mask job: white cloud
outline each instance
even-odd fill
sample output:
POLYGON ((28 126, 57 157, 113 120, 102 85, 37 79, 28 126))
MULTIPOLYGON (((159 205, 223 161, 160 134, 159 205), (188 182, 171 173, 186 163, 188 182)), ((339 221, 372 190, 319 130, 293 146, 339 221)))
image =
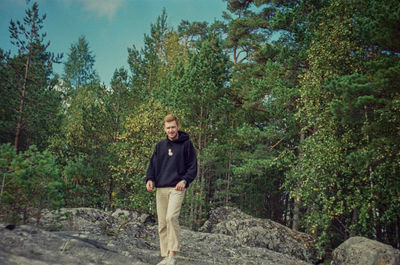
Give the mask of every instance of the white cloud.
POLYGON ((82 5, 85 10, 95 13, 97 16, 102 17, 106 17, 110 20, 113 18, 119 8, 120 8, 125 4, 126 0, 64 0, 64 2, 68 5, 72 4, 73 3, 78 3, 82 5))

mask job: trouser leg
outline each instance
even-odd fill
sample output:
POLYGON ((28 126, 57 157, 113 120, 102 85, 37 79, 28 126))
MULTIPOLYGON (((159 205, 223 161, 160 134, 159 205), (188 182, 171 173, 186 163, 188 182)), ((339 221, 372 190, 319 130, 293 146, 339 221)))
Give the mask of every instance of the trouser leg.
POLYGON ((177 252, 180 248, 180 233, 179 220, 178 220, 182 203, 184 198, 184 191, 178 191, 173 188, 158 188, 156 196, 157 209, 158 221, 158 228, 160 240, 160 248, 162 257, 168 256, 168 251, 173 251, 177 252))
POLYGON ((179 217, 182 204, 184 197, 184 191, 178 191, 172 188, 169 192, 169 200, 167 213, 166 218, 167 226, 168 248, 169 251, 179 252, 180 248, 180 234, 179 217))
POLYGON ((167 216, 168 202, 169 197, 168 194, 168 188, 157 188, 156 195, 157 217, 158 215, 158 229, 160 242, 160 246, 161 256, 164 257, 168 256, 168 248, 167 231, 166 214, 167 216))

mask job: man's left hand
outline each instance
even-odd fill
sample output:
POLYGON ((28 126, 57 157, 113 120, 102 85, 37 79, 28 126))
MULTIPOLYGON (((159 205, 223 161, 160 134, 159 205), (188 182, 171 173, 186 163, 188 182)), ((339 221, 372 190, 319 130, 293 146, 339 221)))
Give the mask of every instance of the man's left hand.
POLYGON ((179 182, 175 187, 175 189, 179 191, 183 191, 185 189, 186 185, 185 181, 183 180, 179 182))

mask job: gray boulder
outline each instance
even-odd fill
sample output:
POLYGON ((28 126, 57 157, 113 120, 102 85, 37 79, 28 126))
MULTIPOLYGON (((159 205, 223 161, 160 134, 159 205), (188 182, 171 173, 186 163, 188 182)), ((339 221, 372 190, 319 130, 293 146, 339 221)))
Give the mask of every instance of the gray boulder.
POLYGON ((311 264, 290 255, 280 253, 261 247, 253 247, 244 245, 234 237, 222 234, 205 233, 201 232, 195 232, 184 229, 182 232, 182 246, 181 251, 178 257, 178 264, 197 265, 215 265, 219 264, 230 265, 236 264, 245 265, 311 265, 311 264))
POLYGON ((18 226, 10 230, 0 223, 0 264, 119 264, 157 264, 151 261, 159 259, 156 249, 156 232, 154 224, 147 225, 148 216, 134 212, 126 212, 119 210, 113 213, 91 208, 64 208, 57 211, 43 211, 40 221, 40 227, 32 226, 37 220, 30 220, 32 224, 18 226))
MULTIPOLYGON (((112 213, 100 210, 101 209, 85 208, 62 208, 56 211, 50 211, 44 210, 40 220, 40 226, 46 230, 51 231, 88 231, 97 230, 95 231, 104 230, 108 233, 116 233, 118 232, 113 230, 123 229, 126 225, 143 224, 151 222, 148 214, 141 214, 133 211, 129 211, 118 209, 112 213)), ((27 222, 32 225, 36 224, 36 219, 32 219, 27 222)))
MULTIPOLYGON (((87 208, 77 208, 44 212, 41 219, 41 226, 25 225, 6 228, 6 224, 0 223, 0 264, 38 264, 42 265, 55 264, 131 264, 136 265, 157 264, 161 259, 159 255, 159 242, 156 224, 146 215, 131 211, 120 210, 109 212, 87 208)), ((272 265, 309 265, 311 264, 294 256, 285 253, 281 253, 253 244, 244 244, 240 238, 222 233, 213 233, 197 232, 183 228, 182 233, 182 243, 181 251, 177 257, 178 264, 193 265, 221 265, 225 264, 272 265)))
POLYGON ((266 219, 255 218, 242 212, 236 208, 228 207, 221 207, 211 212, 210 217, 199 231, 223 234, 231 236, 240 242, 240 244, 252 247, 265 248, 280 253, 289 255, 308 262, 316 263, 316 251, 313 238, 310 235, 292 230, 276 222, 266 219))
POLYGON ((119 251, 114 246, 108 246, 108 242, 95 240, 86 234, 79 234, 57 233, 45 231, 38 228, 26 225, 21 225, 12 230, 4 228, 0 229, 0 264, 16 265, 41 264, 112 264, 120 265, 127 264, 148 264, 143 262, 137 257, 133 256, 128 252, 119 251))
POLYGON ((343 243, 333 251, 333 259, 331 265, 400 265, 400 250, 396 249, 389 245, 384 244, 380 242, 362 237, 351 237, 343 243))

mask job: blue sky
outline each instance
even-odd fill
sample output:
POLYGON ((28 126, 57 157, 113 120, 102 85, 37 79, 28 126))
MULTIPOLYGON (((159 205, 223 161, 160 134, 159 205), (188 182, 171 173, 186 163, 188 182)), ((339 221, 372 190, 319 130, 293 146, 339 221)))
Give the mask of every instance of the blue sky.
MULTIPOLYGON (((72 44, 77 43, 79 37, 84 35, 96 60, 94 67, 99 74, 102 82, 109 84, 115 69, 122 67, 128 68, 127 61, 128 55, 127 48, 135 45, 138 49, 143 47, 144 34, 150 34, 150 25, 155 22, 165 6, 168 17, 168 25, 176 29, 182 20, 195 21, 206 21, 211 23, 216 19, 222 19, 222 13, 226 8, 226 2, 222 0, 38 0, 40 14, 46 14, 43 31, 47 33, 46 41, 50 41, 49 51, 56 53, 63 53, 65 60, 72 44)), ((22 21, 28 6, 26 0, 0 0, 0 47, 4 50, 12 50, 8 28, 11 19, 22 21)), ((63 65, 54 66, 55 72, 62 73, 63 65)))

